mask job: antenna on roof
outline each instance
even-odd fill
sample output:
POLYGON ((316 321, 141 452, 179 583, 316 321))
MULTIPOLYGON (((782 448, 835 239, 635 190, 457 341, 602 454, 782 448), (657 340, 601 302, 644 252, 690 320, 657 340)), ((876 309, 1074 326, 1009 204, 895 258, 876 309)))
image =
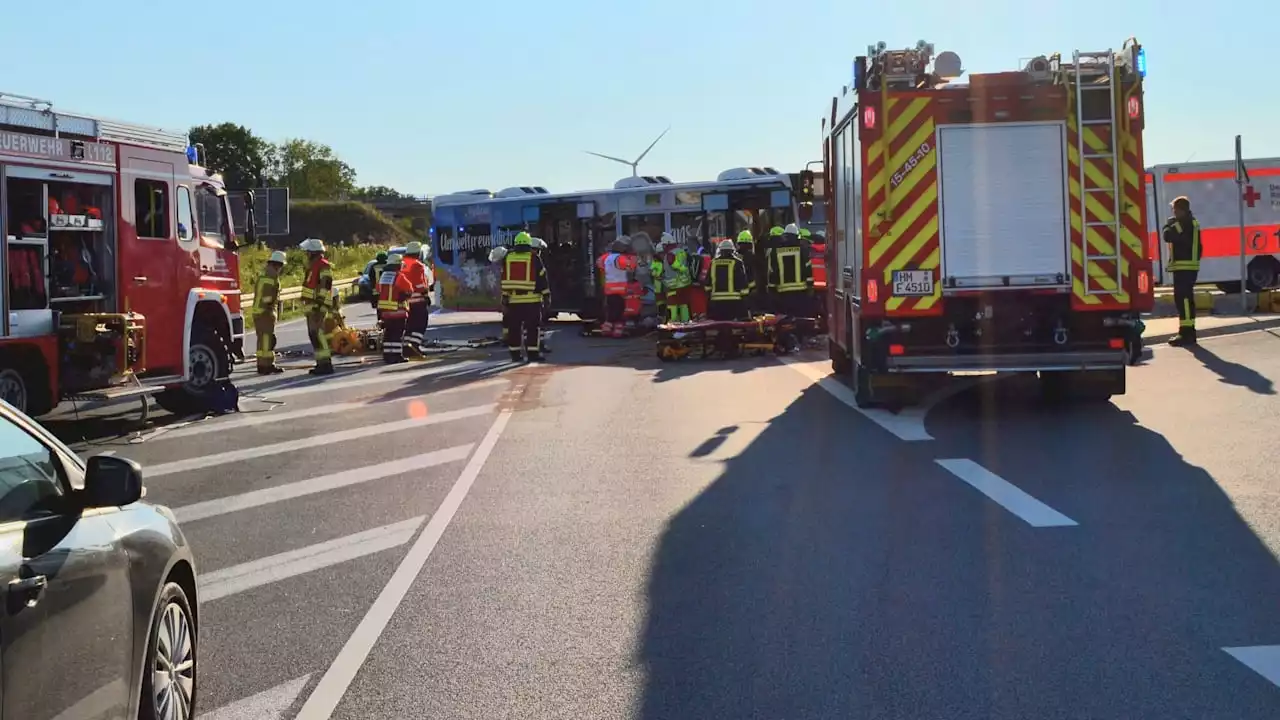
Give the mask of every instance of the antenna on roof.
POLYGON ((591 151, 583 151, 588 154, 620 163, 631 167, 633 172, 633 177, 638 176, 637 166, 652 149, 670 130, 672 126, 668 126, 634 161, 630 161, 615 157, 591 151))

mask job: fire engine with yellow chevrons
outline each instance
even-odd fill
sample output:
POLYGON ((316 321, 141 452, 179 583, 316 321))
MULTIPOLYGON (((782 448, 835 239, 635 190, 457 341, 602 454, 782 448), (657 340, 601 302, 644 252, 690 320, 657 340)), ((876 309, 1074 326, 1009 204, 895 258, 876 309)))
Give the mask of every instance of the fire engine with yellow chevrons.
POLYGON ((889 50, 883 41, 855 60, 853 83, 834 99, 823 126, 827 213, 829 350, 834 370, 850 374, 859 406, 896 402, 918 390, 920 374, 970 372, 1037 372, 1045 392, 1056 397, 1103 400, 1124 392, 1126 367, 1141 353, 1141 313, 1153 308, 1152 263, 1142 240, 1146 226, 1142 139, 1145 53, 1132 38, 1118 50, 1037 56, 1009 72, 965 73, 955 52, 940 52, 924 41, 909 49, 889 50))

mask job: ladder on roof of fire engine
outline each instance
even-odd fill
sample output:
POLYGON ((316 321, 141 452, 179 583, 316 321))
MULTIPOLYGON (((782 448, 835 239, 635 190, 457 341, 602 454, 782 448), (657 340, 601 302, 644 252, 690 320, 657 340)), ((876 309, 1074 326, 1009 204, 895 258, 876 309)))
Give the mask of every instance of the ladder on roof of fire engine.
POLYGON ((1082 249, 1082 264, 1086 277, 1082 279, 1086 295, 1112 294, 1124 285, 1121 264, 1121 220, 1120 139, 1116 122, 1116 109, 1117 70, 1115 53, 1110 50, 1103 52, 1081 52, 1077 50, 1073 55, 1072 73, 1074 84, 1075 117, 1077 125, 1077 139, 1079 180, 1081 191, 1082 249), (1109 160, 1111 169, 1111 186, 1089 187, 1086 181, 1086 169, 1091 161, 1109 160), (1091 195, 1101 195, 1100 200, 1105 203, 1106 193, 1110 193, 1112 217, 1110 221, 1096 220, 1090 222, 1086 206, 1091 195), (1086 93, 1108 93, 1107 118, 1086 119, 1085 108, 1086 93), (1091 262, 1112 261, 1114 270, 1110 278, 1115 284, 1115 289, 1092 283, 1091 262), (1096 151, 1085 142, 1085 129, 1090 126, 1107 126, 1107 148, 1103 151, 1096 151), (1111 237, 1106 252, 1096 252, 1089 240, 1090 228, 1109 228, 1111 237), (1097 81, 1104 72, 1107 80, 1104 84, 1097 81))
POLYGON ((82 114, 54 110, 51 102, 17 94, 0 92, 0 127, 6 127, 50 133, 56 137, 63 135, 86 138, 106 142, 117 142, 178 152, 186 152, 189 142, 188 134, 138 124, 115 121, 82 114))

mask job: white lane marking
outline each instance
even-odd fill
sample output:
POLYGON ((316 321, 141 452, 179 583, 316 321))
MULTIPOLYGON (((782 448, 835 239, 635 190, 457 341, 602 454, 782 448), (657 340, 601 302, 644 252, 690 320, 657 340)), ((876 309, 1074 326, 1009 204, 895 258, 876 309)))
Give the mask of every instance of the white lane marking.
POLYGON ((223 515, 265 505, 424 469, 467 459, 474 445, 466 444, 458 446, 370 466, 340 472, 296 482, 188 505, 173 510, 180 523, 186 523, 223 515))
POLYGON ((496 367, 502 363, 470 361, 442 366, 429 366, 421 371, 360 373, 361 377, 345 380, 328 381, 310 378, 255 392, 253 388, 246 389, 246 393, 272 400, 319 392, 329 392, 381 384, 401 383, 406 384, 418 378, 440 375, 468 374, 492 367, 496 367))
POLYGON ((1242 663, 1275 685, 1280 686, 1280 645, 1263 646, 1224 647, 1223 650, 1242 663))
POLYGON ((329 720, 425 564, 480 473, 511 416, 510 410, 500 412, 453 487, 349 639, 297 714, 294 720, 329 720))
POLYGON ((816 382, 823 390, 892 434, 905 441, 927 441, 935 439, 925 430, 924 419, 928 408, 913 408, 897 414, 882 409, 858 407, 853 390, 839 381, 828 371, 820 370, 814 366, 815 362, 783 357, 781 361, 794 370, 816 382))
POLYGON ((214 455, 201 456, 147 466, 144 471, 144 477, 149 480, 161 476, 221 465, 300 450, 370 437, 388 435, 405 430, 490 414, 495 410, 497 404, 492 403, 473 407, 374 425, 369 425, 331 433, 311 436, 271 444, 228 451, 214 455))
POLYGON ((425 517, 420 516, 412 519, 244 563, 201 575, 199 579, 199 602, 209 602, 237 593, 403 545, 412 539, 425 517))
MULTIPOLYGON (((170 439, 267 424, 274 424, 284 421, 342 413, 408 401, 412 398, 405 397, 388 400, 378 399, 367 401, 329 404, 289 411, 269 411, 250 414, 212 418, 174 429, 161 437, 170 439)), ((454 394, 493 387, 509 383, 507 379, 499 378, 474 382, 441 390, 428 390, 418 397, 428 398, 439 395, 454 394)), ((149 440, 159 439, 154 435, 149 440)))
POLYGON ((1075 521, 1046 505, 1017 487, 970 459, 937 459, 935 462, 992 500, 1034 527, 1066 527, 1079 525, 1075 521))
POLYGON ((212 711, 198 715, 196 720, 281 720, 305 688, 312 675, 308 674, 264 691, 223 706, 212 711))

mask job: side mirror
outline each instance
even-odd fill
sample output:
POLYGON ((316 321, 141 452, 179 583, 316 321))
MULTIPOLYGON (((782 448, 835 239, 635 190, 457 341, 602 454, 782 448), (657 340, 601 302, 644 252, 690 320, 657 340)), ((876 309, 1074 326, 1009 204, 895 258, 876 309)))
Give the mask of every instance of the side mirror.
POLYGON ((189 239, 190 234, 188 228, 184 224, 180 223, 178 225, 178 238, 184 240, 189 239))
POLYGON ((143 494, 143 471, 139 464, 129 459, 112 456, 98 455, 88 458, 84 490, 84 508, 103 508, 124 506, 140 500, 143 494))

